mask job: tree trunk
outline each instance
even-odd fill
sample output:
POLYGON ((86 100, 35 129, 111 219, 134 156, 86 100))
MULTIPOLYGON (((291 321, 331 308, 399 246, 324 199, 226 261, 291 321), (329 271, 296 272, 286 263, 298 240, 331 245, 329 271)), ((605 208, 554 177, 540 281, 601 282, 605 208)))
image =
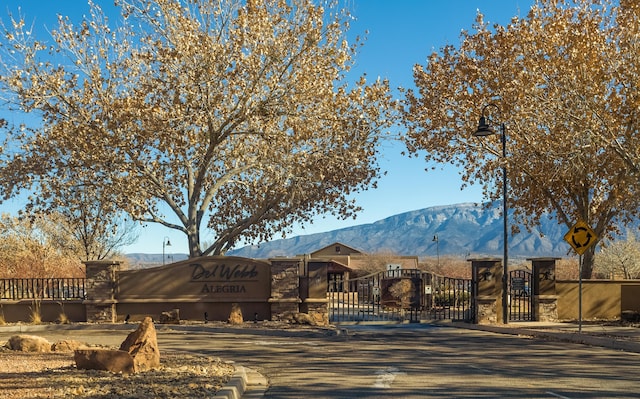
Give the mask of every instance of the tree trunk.
POLYGON ((595 249, 596 245, 592 245, 583 255, 581 273, 582 279, 591 279, 592 277, 595 249))
POLYGON ((196 231, 189 231, 187 235, 189 248, 189 258, 193 258, 202 256, 202 251, 200 247, 199 232, 196 228, 196 231))

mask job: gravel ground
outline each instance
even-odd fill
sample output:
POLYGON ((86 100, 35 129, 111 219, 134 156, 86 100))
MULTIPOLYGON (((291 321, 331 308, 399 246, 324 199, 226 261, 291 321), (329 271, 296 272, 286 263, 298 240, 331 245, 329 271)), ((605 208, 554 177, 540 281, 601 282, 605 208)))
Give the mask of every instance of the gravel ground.
MULTIPOLYGON (((72 352, 29 353, 14 351, 4 347, 5 343, 0 341, 0 399, 64 398, 103 399, 147 398, 160 399, 168 398, 175 399, 207 398, 214 397, 216 393, 233 375, 235 368, 232 364, 216 358, 180 353, 161 352, 161 367, 157 370, 129 375, 123 375, 100 371, 76 370, 72 352)), ((257 323, 247 322, 232 327, 243 329, 271 329, 322 332, 330 335, 335 329, 331 327, 317 327, 289 322, 262 321, 257 323)), ((208 322, 205 326, 214 327, 229 327, 227 322, 208 322)), ((205 325, 201 322, 184 324, 205 325)))
POLYGON ((176 353, 161 353, 161 367, 155 370, 129 375, 123 375, 102 371, 76 370, 72 352, 28 353, 14 351, 1 347, 0 352, 0 395, 3 399, 34 398, 42 399, 57 398, 129 398, 133 399, 146 398, 205 398, 214 397, 216 392, 229 380, 235 370, 233 365, 214 358, 176 353))

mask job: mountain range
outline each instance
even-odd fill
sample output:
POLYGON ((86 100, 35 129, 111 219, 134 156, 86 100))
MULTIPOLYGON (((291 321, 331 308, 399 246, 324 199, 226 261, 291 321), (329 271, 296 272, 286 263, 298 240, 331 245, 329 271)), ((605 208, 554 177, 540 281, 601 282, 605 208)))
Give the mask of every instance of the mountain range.
MULTIPOLYGON (((489 256, 501 257, 503 250, 503 218, 501 212, 501 201, 489 204, 467 203, 432 207, 398 214, 372 223, 359 225, 326 232, 292 237, 244 247, 228 252, 229 255, 257 258, 266 258, 307 254, 337 242, 344 244, 370 254, 388 252, 400 255, 412 255, 421 257, 452 256, 472 257, 489 256)), ((516 257, 566 257, 571 247, 562 239, 567 232, 567 227, 558 223, 554 212, 542 217, 539 225, 529 231, 523 226, 519 226, 521 231, 514 235, 509 235, 509 255, 516 257)))

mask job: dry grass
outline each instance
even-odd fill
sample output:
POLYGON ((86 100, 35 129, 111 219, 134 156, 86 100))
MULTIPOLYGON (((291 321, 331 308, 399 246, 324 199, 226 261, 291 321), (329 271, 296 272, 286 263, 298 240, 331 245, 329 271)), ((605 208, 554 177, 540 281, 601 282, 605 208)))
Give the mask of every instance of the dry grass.
POLYGON ((29 314, 31 324, 41 324, 42 322, 41 311, 40 302, 38 301, 34 301, 33 303, 33 307, 29 307, 30 311, 30 316, 29 314))
POLYGON ((69 317, 68 319, 67 315, 63 312, 59 314, 58 319, 57 318, 58 323, 63 324, 69 324, 70 322, 69 317))

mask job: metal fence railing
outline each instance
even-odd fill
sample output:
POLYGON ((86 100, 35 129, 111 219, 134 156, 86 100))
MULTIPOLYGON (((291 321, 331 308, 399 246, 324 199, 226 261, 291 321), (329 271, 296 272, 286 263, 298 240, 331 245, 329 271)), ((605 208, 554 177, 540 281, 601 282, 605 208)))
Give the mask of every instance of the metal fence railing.
POLYGON ((22 300, 26 299, 47 300, 78 300, 85 299, 85 278, 15 278, 11 279, 0 279, 0 299, 5 300, 22 300))
POLYGON ((403 321, 418 322, 422 320, 439 320, 448 319, 460 321, 472 321, 474 317, 472 304, 473 292, 472 279, 453 278, 438 276, 431 273, 413 269, 400 269, 375 273, 359 278, 349 279, 340 274, 330 274, 328 284, 329 318, 331 322, 360 322, 403 321))

